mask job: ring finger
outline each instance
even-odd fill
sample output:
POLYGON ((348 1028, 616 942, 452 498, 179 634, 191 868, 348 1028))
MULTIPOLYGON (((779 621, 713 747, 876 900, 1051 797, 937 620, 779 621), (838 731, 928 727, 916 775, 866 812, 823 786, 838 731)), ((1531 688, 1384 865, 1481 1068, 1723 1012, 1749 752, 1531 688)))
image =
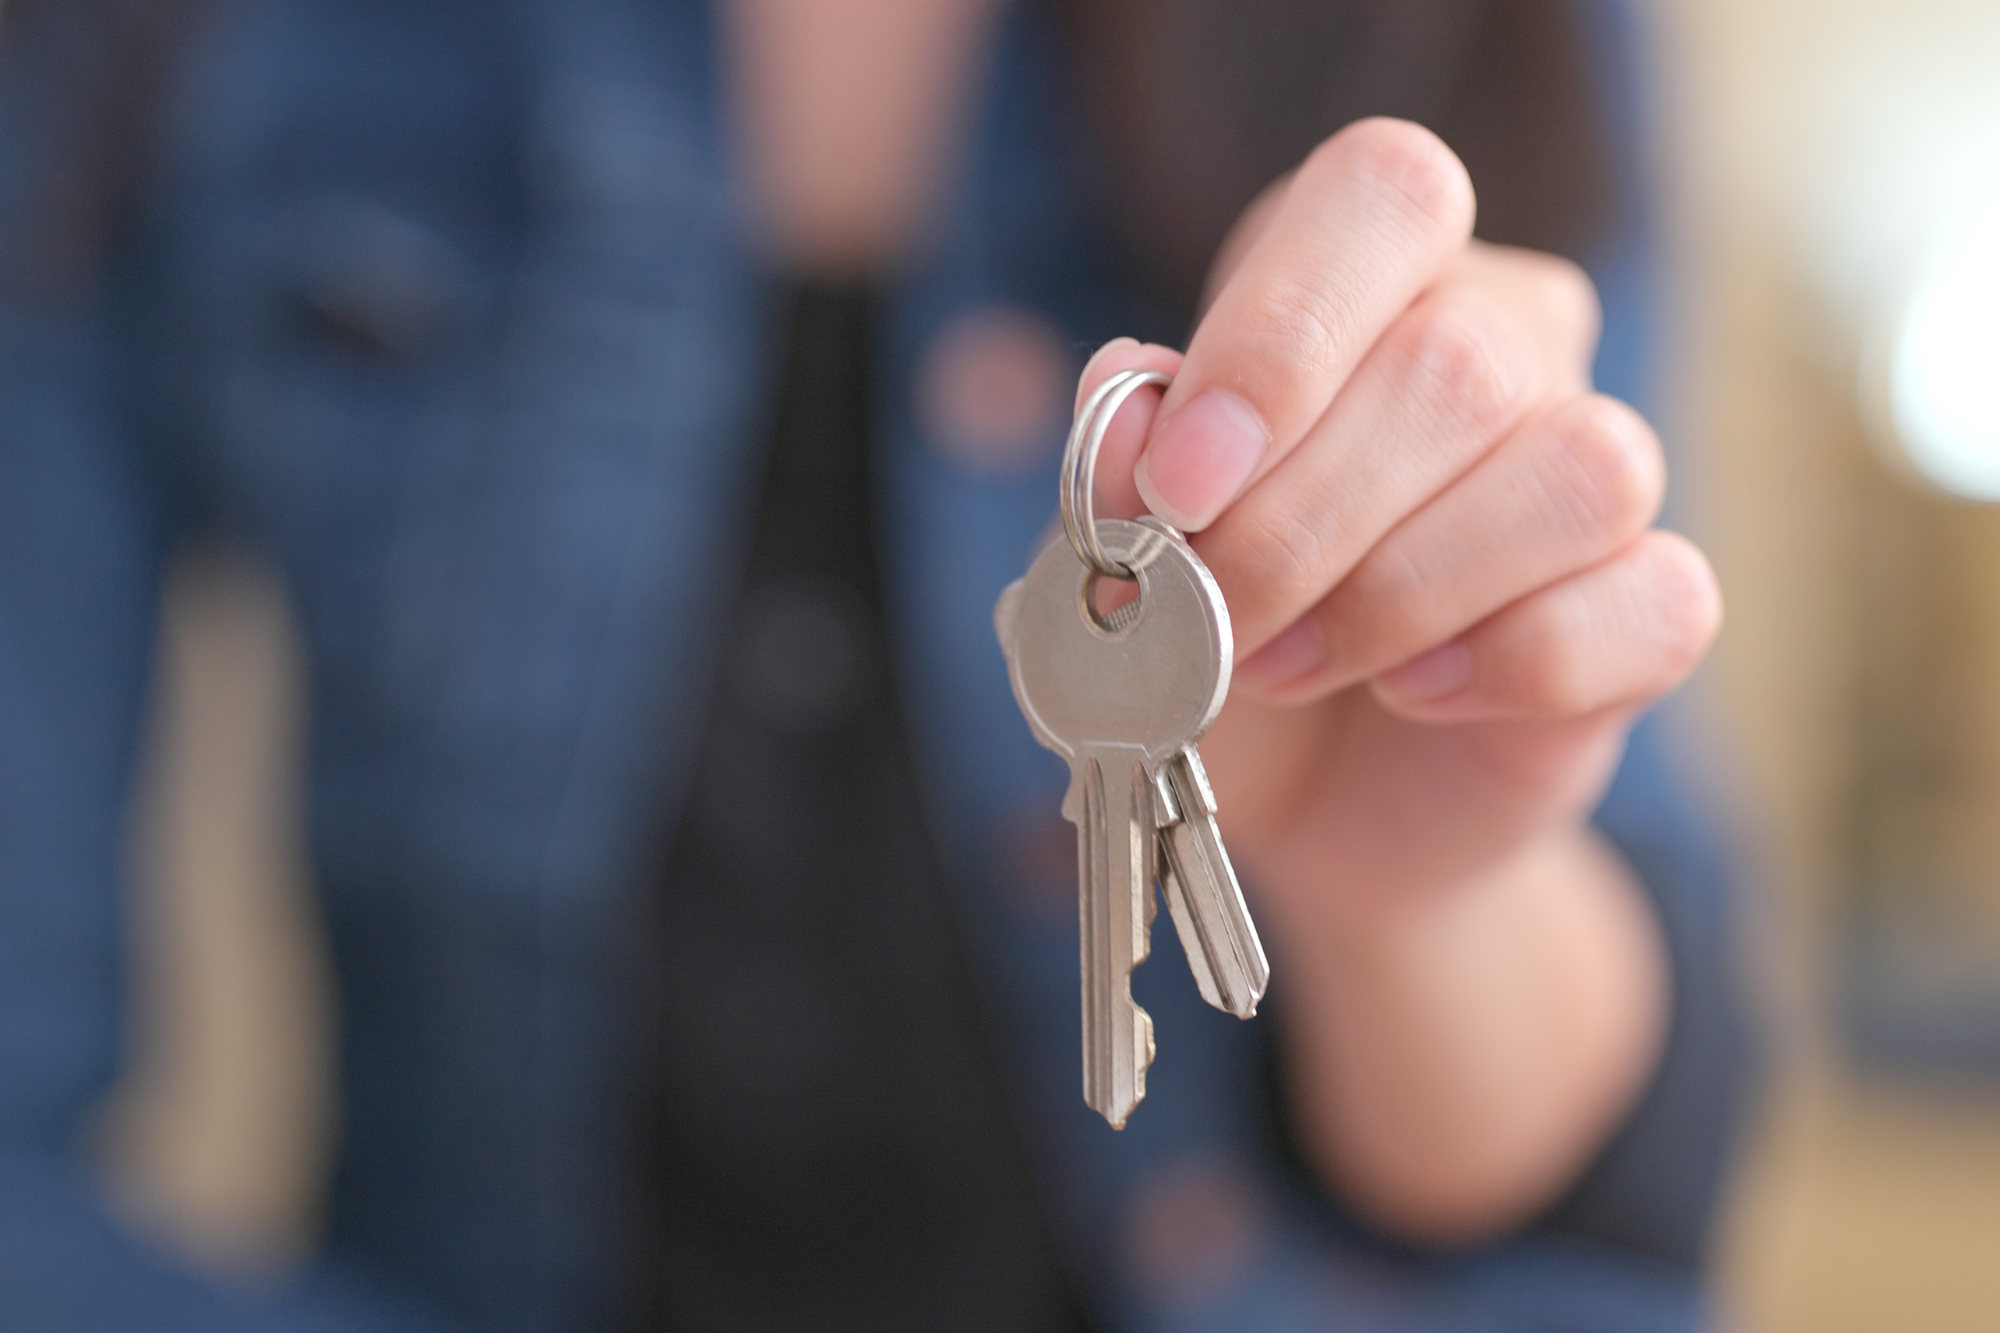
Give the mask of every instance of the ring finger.
POLYGON ((1466 473, 1383 537, 1330 593, 1261 651, 1241 663, 1240 679, 1274 701, 1304 702, 1371 677, 1447 642, 1508 604, 1610 556, 1636 538, 1655 517, 1664 487, 1664 469, 1657 441, 1638 414, 1615 400, 1594 396, 1569 401, 1530 419, 1466 473))

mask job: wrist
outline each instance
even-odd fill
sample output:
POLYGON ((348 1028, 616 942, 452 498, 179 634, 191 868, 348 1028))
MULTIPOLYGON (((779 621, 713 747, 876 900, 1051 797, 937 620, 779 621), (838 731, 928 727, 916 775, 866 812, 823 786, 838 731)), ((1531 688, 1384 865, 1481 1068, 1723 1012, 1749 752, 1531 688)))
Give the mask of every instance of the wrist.
POLYGON ((1596 1150, 1641 1090, 1664 1041, 1671 986, 1663 943, 1640 886, 1612 849, 1586 827, 1572 826, 1539 837, 1487 874, 1366 913, 1345 914, 1313 936, 1284 936, 1274 970, 1284 990, 1283 1031, 1289 1093, 1304 1152, 1328 1182, 1377 1223, 1417 1241, 1455 1244, 1502 1232, 1555 1196, 1596 1150))

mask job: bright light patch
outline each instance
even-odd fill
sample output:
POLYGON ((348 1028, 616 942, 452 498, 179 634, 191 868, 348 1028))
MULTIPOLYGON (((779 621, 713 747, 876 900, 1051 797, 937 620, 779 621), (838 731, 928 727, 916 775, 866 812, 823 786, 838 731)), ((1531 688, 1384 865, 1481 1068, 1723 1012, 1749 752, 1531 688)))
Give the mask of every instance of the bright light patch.
POLYGON ((1895 440, 1906 460, 1927 482, 1967 500, 2000 501, 2000 204, 1982 210, 1937 246, 1918 279, 1887 344, 1887 409, 1895 440))

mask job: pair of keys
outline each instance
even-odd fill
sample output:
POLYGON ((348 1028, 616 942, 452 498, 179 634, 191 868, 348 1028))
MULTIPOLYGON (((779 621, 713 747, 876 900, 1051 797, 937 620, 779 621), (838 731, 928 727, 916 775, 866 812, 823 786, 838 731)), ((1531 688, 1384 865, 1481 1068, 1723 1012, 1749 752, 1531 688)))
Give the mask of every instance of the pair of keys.
POLYGON ((1212 574, 1178 531, 1155 518, 1095 521, 1091 490, 1096 456, 1113 414, 1140 387, 1171 383, 1164 373, 1131 371, 1112 377, 1086 401, 1069 438, 1063 469, 1062 513, 1069 544, 1052 543, 999 600, 994 617, 1017 701, 1040 743, 1067 759, 1072 777, 1062 812, 1079 829, 1084 1101, 1119 1129, 1142 1097, 1154 1050, 1152 1021, 1131 997, 1131 971, 1149 953, 1157 884, 1163 892, 1197 985, 1207 1002, 1242 1019, 1252 1016, 1268 982, 1268 963, 1215 823, 1216 805, 1196 748, 1226 698, 1234 650, 1228 610, 1212 574), (1137 595, 1106 612, 1098 604, 1109 580, 1135 582, 1137 595))

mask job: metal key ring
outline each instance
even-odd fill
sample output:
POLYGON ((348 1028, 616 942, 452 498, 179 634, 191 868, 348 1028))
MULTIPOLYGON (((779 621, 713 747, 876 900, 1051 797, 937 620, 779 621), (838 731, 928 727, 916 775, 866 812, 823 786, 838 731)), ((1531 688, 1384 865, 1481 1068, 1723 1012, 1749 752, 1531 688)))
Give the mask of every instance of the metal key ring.
POLYGON ((1163 372, 1131 370, 1113 375, 1093 392, 1080 410, 1068 438, 1063 462, 1061 513, 1067 538, 1079 559, 1099 576, 1128 580, 1136 577, 1128 566, 1110 558, 1097 539, 1094 514, 1094 470, 1103 439, 1117 411, 1136 390, 1152 384, 1164 389, 1172 383, 1172 376, 1163 372))

